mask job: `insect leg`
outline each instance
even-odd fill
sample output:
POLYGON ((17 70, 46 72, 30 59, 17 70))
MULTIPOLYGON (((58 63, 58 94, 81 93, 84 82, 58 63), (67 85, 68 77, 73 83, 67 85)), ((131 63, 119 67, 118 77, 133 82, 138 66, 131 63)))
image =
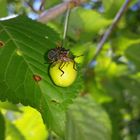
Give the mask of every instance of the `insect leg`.
POLYGON ((73 68, 76 72, 77 71, 76 64, 75 60, 74 62, 73 60, 73 68))
POLYGON ((60 67, 59 65, 59 70, 62 72, 61 77, 64 73, 65 72, 61 69, 65 66, 66 63, 65 62, 61 62, 60 67))

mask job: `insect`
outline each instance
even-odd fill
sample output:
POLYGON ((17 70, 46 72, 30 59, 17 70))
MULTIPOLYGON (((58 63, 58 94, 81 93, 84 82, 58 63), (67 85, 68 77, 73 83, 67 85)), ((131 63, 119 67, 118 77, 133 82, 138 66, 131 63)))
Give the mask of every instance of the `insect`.
POLYGON ((49 68, 49 73, 51 78, 55 85, 62 87, 66 87, 71 85, 75 80, 77 75, 76 64, 74 58, 76 58, 72 54, 69 49, 65 49, 64 47, 65 45, 66 37, 68 26, 68 24, 70 13, 71 8, 68 8, 66 15, 64 26, 63 38, 62 39, 62 44, 58 44, 58 47, 52 49, 48 51, 46 55, 45 56, 51 64, 49 68))
POLYGON ((56 63, 59 62, 60 62, 59 70, 62 72, 61 77, 64 73, 65 72, 61 69, 65 66, 66 62, 71 62, 69 61, 73 62, 73 67, 75 71, 76 69, 76 64, 74 60, 75 56, 74 58, 74 54, 73 56, 69 49, 66 49, 62 47, 57 47, 53 49, 52 49, 48 52, 48 56, 49 62, 55 65, 55 61, 56 63))

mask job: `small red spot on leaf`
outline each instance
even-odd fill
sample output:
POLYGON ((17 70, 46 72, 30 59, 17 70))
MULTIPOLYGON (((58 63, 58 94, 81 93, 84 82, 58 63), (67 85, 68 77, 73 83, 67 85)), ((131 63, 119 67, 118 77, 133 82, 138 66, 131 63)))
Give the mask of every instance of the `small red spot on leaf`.
POLYGON ((4 46, 4 42, 2 41, 0 41, 0 48, 2 48, 4 46))
POLYGON ((33 79, 38 82, 41 81, 42 78, 38 75, 33 75, 33 79))

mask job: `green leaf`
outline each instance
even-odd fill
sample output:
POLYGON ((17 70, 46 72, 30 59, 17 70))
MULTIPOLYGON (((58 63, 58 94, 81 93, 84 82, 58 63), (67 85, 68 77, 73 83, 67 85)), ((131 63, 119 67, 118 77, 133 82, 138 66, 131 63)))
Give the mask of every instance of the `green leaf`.
POLYGON ((60 0, 54 0, 52 1, 47 1, 45 6, 47 9, 52 7, 60 3, 60 0))
MULTIPOLYGON (((109 18, 114 18, 114 17, 117 13, 123 4, 124 4, 125 0, 116 0, 118 1, 114 0, 102 0, 103 6, 105 9, 105 16, 109 18)), ((136 3, 138 1, 136 0, 132 0, 130 4, 130 6, 136 3)))
POLYGON ((0 140, 5 140, 5 121, 3 116, 0 111, 0 140))
POLYGON ((81 97, 76 99, 73 105, 71 105, 67 113, 66 133, 66 140, 105 140, 110 140, 111 138, 111 126, 110 121, 107 114, 100 105, 99 105, 92 99, 87 96, 83 97, 81 97))
POLYGON ((3 17, 7 15, 7 0, 0 0, 0 17, 3 17))
POLYGON ((139 71, 140 69, 140 45, 139 44, 136 44, 129 46, 127 50, 126 49, 125 54, 129 60, 135 64, 139 71))
POLYGON ((106 16, 110 18, 114 18, 114 17, 122 5, 125 1, 123 0, 116 0, 118 1, 114 0, 102 0, 104 8, 105 8, 105 16, 106 16))
POLYGON ((105 104, 104 103, 104 107, 105 107, 108 114, 110 118, 112 126, 112 140, 120 140, 122 139, 121 136, 120 130, 121 132, 120 128, 120 124, 122 123, 122 114, 120 112, 121 109, 119 105, 118 104, 122 101, 117 100, 119 101, 113 100, 112 102, 105 104))
POLYGON ((126 93, 132 96, 137 96, 139 100, 140 96, 140 91, 139 93, 140 89, 140 81, 136 80, 137 79, 130 78, 126 76, 123 76, 118 79, 120 80, 118 80, 124 89, 125 90, 128 92, 126 93))
POLYGON ((0 22, 0 39, 4 44, 4 46, 0 48, 0 97, 1 100, 8 100, 14 103, 18 103, 20 102, 25 105, 29 105, 35 108, 41 112, 44 121, 47 125, 48 129, 52 129, 54 131, 58 134, 62 136, 63 134, 65 123, 65 113, 67 106, 72 102, 70 101, 74 98, 81 88, 81 81, 79 81, 80 73, 74 84, 66 88, 59 87, 54 85, 49 76, 48 70, 49 68, 49 64, 45 64, 44 55, 47 51, 54 47, 57 41, 60 40, 58 34, 51 29, 45 25, 29 19, 23 16, 19 16, 19 17, 12 19, 0 22), (35 81, 34 75, 41 76, 41 81, 35 81))
POLYGON ((112 4, 114 0, 102 0, 103 5, 106 11, 107 10, 111 7, 111 3, 112 4))
POLYGON ((68 29, 68 35, 75 40, 89 40, 93 39, 94 35, 98 35, 95 33, 97 33, 102 29, 109 25, 111 22, 111 20, 106 19, 99 13, 90 9, 78 8, 72 12, 70 16, 69 28, 68 29))
MULTIPOLYGON (((114 0, 102 0, 103 4, 104 7, 107 12, 109 10, 115 8, 115 13, 117 9, 118 10, 120 7, 125 1, 121 0, 116 1, 114 0), (115 7, 112 7, 113 6, 115 7)), ((113 10, 113 12, 114 12, 114 11, 113 10)), ((111 14, 111 13, 110 12, 110 14, 111 14)))
POLYGON ((139 35, 136 34, 130 31, 126 30, 123 29, 123 30, 118 31, 117 34, 119 35, 115 36, 116 37, 112 39, 112 45, 114 50, 115 48, 115 52, 120 55, 121 53, 121 55, 123 54, 124 56, 124 51, 131 45, 137 44, 140 43, 140 40, 139 35))
POLYGON ((7 101, 3 102, 0 102, 0 108, 8 110, 16 111, 20 112, 21 111, 18 107, 18 106, 7 101))
POLYGON ((25 140, 25 138, 24 137, 14 124, 10 121, 8 120, 6 120, 6 140, 25 140))
POLYGON ((21 109, 23 112, 23 113, 19 115, 19 113, 17 118, 14 122, 15 126, 19 129, 21 133, 25 138, 27 140, 43 140, 47 139, 47 131, 44 124, 43 123, 41 116, 38 111, 37 111, 34 109, 30 107, 21 107, 21 109), (27 126, 28 123, 28 128, 27 126))

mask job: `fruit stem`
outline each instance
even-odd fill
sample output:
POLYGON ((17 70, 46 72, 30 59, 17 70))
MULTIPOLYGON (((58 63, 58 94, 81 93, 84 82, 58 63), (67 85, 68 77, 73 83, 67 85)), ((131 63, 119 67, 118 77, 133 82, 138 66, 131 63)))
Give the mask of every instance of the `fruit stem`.
POLYGON ((63 37, 62 42, 62 46, 60 47, 64 47, 65 46, 65 42, 68 29, 69 18, 70 16, 71 9, 70 6, 67 10, 65 19, 64 28, 63 37))

